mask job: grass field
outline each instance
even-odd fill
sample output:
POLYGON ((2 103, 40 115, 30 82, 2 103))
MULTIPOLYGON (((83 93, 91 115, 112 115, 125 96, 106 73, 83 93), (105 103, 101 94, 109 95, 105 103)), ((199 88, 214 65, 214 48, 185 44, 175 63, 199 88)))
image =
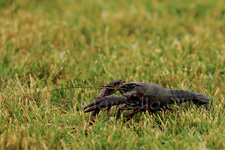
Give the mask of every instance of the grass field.
POLYGON ((162 1, 100 0, 95 1, 89 0, 38 0, 0 0, 0 7, 0 149, 163 149, 225 149, 225 30, 225 2, 221 0, 197 0, 191 2, 187 0, 162 1), (99 89, 72 89, 56 91, 38 96, 39 93, 58 88, 76 86, 101 86, 117 78, 127 81, 142 81, 156 83, 167 88, 184 89, 205 94, 212 98, 212 102, 208 111, 205 107, 198 107, 191 103, 184 104, 175 111, 158 112, 154 114, 142 113, 135 115, 133 119, 128 122, 124 121, 125 115, 130 112, 124 112, 121 120, 115 122, 116 108, 112 109, 108 115, 106 111, 102 111, 97 118, 97 122, 93 126, 89 125, 89 113, 84 114, 83 109, 86 104, 93 102, 93 98, 98 94, 99 89))

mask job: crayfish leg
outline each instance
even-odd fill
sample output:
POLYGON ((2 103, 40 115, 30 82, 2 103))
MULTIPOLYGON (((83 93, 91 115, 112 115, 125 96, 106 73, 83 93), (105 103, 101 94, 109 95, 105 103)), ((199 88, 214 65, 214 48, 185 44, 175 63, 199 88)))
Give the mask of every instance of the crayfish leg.
POLYGON ((88 124, 92 125, 93 125, 93 124, 95 121, 96 116, 99 114, 100 110, 101 109, 97 109, 93 111, 92 112, 90 118, 90 123, 88 124))
POLYGON ((117 110, 116 121, 120 118, 120 115, 122 110, 136 110, 136 108, 135 108, 124 106, 125 107, 121 107, 117 110))
POLYGON ((175 108, 171 108, 168 103, 164 108, 163 110, 165 110, 163 111, 169 110, 173 111, 177 109, 175 108))
POLYGON ((140 107, 138 108, 137 108, 130 114, 126 116, 126 121, 128 121, 137 113, 139 112, 144 108, 140 107))

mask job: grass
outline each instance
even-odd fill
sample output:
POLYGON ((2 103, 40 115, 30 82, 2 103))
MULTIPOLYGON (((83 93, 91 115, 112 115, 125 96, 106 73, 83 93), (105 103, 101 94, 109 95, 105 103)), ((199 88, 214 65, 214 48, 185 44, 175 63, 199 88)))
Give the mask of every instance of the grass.
MULTIPOLYGON (((1 0, 0 5, 0 111, 0 149, 163 149, 225 149, 225 131, 225 96, 224 92, 225 86, 225 30, 224 26, 225 18, 225 4, 223 0, 198 0, 194 2, 186 1, 152 1, 146 0, 142 1, 118 0, 111 1, 101 0, 96 1, 48 0, 33 1, 25 0, 1 0), (174 112, 159 112, 155 114, 142 113, 138 114, 129 122, 124 122, 122 118, 119 122, 115 122, 116 108, 111 111, 108 116, 105 110, 97 117, 97 121, 93 126, 89 126, 89 114, 84 114, 83 107, 92 101, 99 91, 95 89, 73 89, 56 91, 38 96, 39 93, 58 88, 74 86, 101 86, 117 78, 127 81, 138 81, 153 82, 168 88, 184 89, 205 94, 213 99, 209 110, 187 103, 174 112), (87 130, 88 136, 84 135, 87 130)), ((129 112, 123 112, 124 116, 129 112)))

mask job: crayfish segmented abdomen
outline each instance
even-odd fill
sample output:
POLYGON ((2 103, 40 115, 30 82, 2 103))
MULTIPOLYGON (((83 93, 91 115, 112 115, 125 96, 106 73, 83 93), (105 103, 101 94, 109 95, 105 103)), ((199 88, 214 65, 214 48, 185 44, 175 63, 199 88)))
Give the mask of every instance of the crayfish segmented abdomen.
POLYGON ((203 105, 204 104, 210 104, 211 99, 207 96, 206 95, 195 92, 185 90, 177 89, 168 89, 171 94, 170 101, 169 100, 170 105, 172 103, 182 104, 181 103, 192 100, 195 104, 203 105))

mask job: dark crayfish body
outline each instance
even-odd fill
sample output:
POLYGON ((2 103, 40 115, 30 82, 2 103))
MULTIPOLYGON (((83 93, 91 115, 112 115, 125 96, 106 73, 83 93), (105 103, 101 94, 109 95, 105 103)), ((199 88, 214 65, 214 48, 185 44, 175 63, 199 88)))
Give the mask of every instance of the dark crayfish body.
POLYGON ((202 105, 205 104, 210 104, 211 99, 205 95, 198 93, 184 90, 172 89, 168 89, 164 88, 159 85, 153 83, 139 82, 129 82, 125 83, 123 80, 117 79, 106 85, 95 99, 95 102, 88 105, 84 108, 86 113, 92 111, 91 121, 94 121, 94 118, 99 112, 102 108, 108 108, 108 110, 114 105, 119 105, 124 104, 123 107, 120 107, 117 112, 117 119, 118 119, 122 110, 133 110, 133 112, 127 116, 127 120, 134 116, 137 112, 144 111, 154 112, 160 110, 165 110, 167 109, 172 110, 169 105, 175 103, 180 104, 180 103, 192 100, 196 104, 202 105), (111 95, 118 90, 122 95, 111 95))
POLYGON ((198 93, 185 90, 175 89, 166 89, 156 84, 152 83, 143 83, 139 82, 138 84, 141 85, 141 84, 144 86, 137 86, 134 90, 139 92, 144 91, 143 98, 141 98, 143 101, 143 105, 147 104, 147 105, 151 106, 156 105, 154 106, 159 106, 159 103, 161 108, 164 106, 166 106, 169 104, 175 103, 179 104, 184 102, 192 100, 195 104, 201 104, 199 105, 205 104, 209 104, 211 100, 208 96, 198 93), (143 89, 141 88, 144 87, 143 89))

